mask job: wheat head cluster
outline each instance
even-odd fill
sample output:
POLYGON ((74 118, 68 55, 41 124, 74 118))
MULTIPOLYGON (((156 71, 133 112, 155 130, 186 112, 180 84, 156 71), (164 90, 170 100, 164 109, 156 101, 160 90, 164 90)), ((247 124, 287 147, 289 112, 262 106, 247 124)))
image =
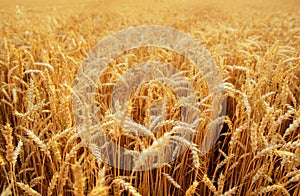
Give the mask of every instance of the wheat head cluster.
MULTIPOLYGON (((140 1, 123 0, 83 2, 79 0, 48 3, 29 0, 17 5, 5 0, 0 10, 0 182, 0 195, 130 195, 295 195, 300 195, 300 5, 296 0, 269 2, 258 0, 247 2, 234 0, 226 2, 217 0, 211 1, 158 0, 140 1), (105 134, 113 141, 120 146, 147 154, 156 153, 158 148, 170 142, 183 144, 186 148, 182 153, 171 161, 145 171, 129 171, 118 168, 101 161, 86 145, 77 130, 72 107, 73 83, 80 65, 100 40, 120 30, 139 25, 158 25, 172 27, 188 34, 200 43, 211 55, 223 79, 222 86, 226 92, 226 116, 215 120, 223 125, 220 135, 212 148, 206 153, 201 153, 201 145, 210 122, 209 116, 212 103, 212 95, 201 75, 195 76, 196 68, 189 60, 173 51, 154 47, 141 47, 124 52, 110 62, 107 69, 99 78, 99 84, 95 92, 95 104, 98 108, 97 117, 105 134), (119 126, 111 112, 112 106, 112 93, 115 82, 130 68, 143 62, 151 60, 170 64, 181 70, 190 81, 199 100, 197 107, 199 117, 203 118, 196 128, 180 123, 180 104, 178 98, 172 89, 158 82, 144 83, 131 97, 128 103, 128 114, 134 121, 126 123, 126 130, 119 126), (164 103, 164 121, 160 121, 160 127, 151 117, 151 107, 155 103, 164 103), (181 131, 194 132, 194 137, 189 140, 174 134, 181 131), (137 131, 146 133, 142 137, 132 134, 137 131), (148 130, 157 127, 155 134, 148 130), (145 129, 143 125, 147 124, 150 128, 145 129)), ((143 164, 142 160, 137 160, 137 164, 143 164)))

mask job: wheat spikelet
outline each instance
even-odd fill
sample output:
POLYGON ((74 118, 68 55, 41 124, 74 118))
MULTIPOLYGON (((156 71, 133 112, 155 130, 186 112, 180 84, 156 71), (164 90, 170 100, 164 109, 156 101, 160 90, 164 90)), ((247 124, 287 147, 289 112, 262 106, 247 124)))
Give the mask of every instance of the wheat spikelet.
POLYGON ((246 108, 246 112, 249 118, 251 114, 251 107, 247 96, 244 92, 242 95, 243 95, 243 102, 246 108))
POLYGON ((199 156, 199 150, 197 144, 190 144, 190 148, 192 153, 193 159, 193 163, 195 168, 199 168, 200 167, 199 156))
POLYGON ((257 153, 257 154, 254 158, 254 159, 256 158, 260 158, 266 156, 266 154, 270 154, 274 152, 275 149, 279 147, 278 145, 273 145, 273 146, 271 145, 269 146, 257 153))
POLYGON ((68 128, 63 131, 62 131, 57 134, 56 134, 50 138, 50 139, 47 143, 47 147, 50 148, 52 144, 52 142, 53 142, 65 137, 68 137, 68 134, 71 134, 74 130, 73 126, 72 128, 68 128))
POLYGON ((294 120, 292 124, 289 125, 288 130, 287 128, 284 134, 283 137, 284 138, 288 136, 293 133, 293 130, 294 132, 297 128, 298 126, 299 128, 300 123, 300 119, 296 119, 298 120, 294 120))
POLYGON ((298 104, 297 100, 295 96, 288 85, 287 84, 287 88, 286 88, 289 98, 291 99, 294 106, 297 106, 298 104))
POLYGON ((53 66, 48 63, 35 62, 34 65, 41 66, 43 66, 47 68, 53 73, 54 73, 54 69, 53 66))
POLYGON ((231 71, 234 70, 240 70, 246 72, 250 72, 249 68, 243 66, 235 65, 233 66, 229 65, 231 66, 227 65, 226 64, 225 68, 231 70, 231 71))
POLYGON ((275 192, 280 191, 280 193, 286 195, 290 195, 288 191, 287 191, 283 185, 277 184, 273 184, 275 185, 269 185, 269 186, 258 189, 259 190, 251 194, 253 195, 267 193, 277 191, 275 192))
POLYGON ((142 151, 138 158, 135 162, 135 166, 134 170, 135 170, 145 163, 146 157, 152 155, 157 155, 159 149, 160 151, 163 148, 167 147, 168 144, 171 139, 172 132, 165 132, 163 136, 153 142, 151 146, 146 149, 142 151))
POLYGON ((225 122, 229 128, 230 131, 233 131, 233 123, 227 115, 225 118, 224 124, 225 122))
POLYGON ((257 125, 255 122, 254 125, 253 124, 251 130, 250 135, 251 143, 252 151, 255 152, 257 151, 258 147, 258 138, 257 129, 257 125))
POLYGON ((181 187, 170 175, 166 173, 162 173, 163 176, 175 187, 179 189, 181 189, 181 187))
MULTIPOLYGON (((64 161, 65 162, 69 162, 71 158, 72 158, 77 155, 78 150, 85 145, 83 144, 85 143, 81 142, 77 144, 71 149, 71 151, 69 153, 68 152, 64 161)), ((69 144, 69 141, 68 142, 69 144)))
POLYGON ((40 196, 40 194, 29 186, 30 185, 25 184, 21 182, 16 182, 16 183, 20 189, 21 188, 24 192, 25 191, 26 194, 33 196, 40 196))
POLYGON ((232 188, 227 191, 223 194, 221 195, 223 196, 227 196, 236 195, 236 191, 238 190, 238 187, 233 187, 235 188, 232 188))
POLYGON ((273 112, 274 114, 274 109, 272 108, 268 109, 267 110, 267 114, 265 115, 260 123, 260 125, 258 129, 259 134, 260 133, 263 133, 264 131, 264 130, 271 119, 272 117, 273 112))
POLYGON ((172 136, 172 139, 189 147, 192 153, 193 159, 193 161, 195 168, 199 168, 200 167, 199 158, 199 150, 197 144, 192 143, 185 139, 185 138, 177 136, 172 136))
POLYGON ((258 132, 258 137, 259 143, 261 146, 260 145, 260 150, 267 147, 268 145, 269 147, 269 143, 266 137, 265 137, 263 132, 258 132))
POLYGON ((297 175, 300 174, 300 173, 299 169, 298 171, 297 168, 293 168, 293 170, 289 172, 285 175, 285 178, 289 178, 297 175))
POLYGON ((299 171, 296 172, 299 172, 290 179, 285 183, 287 184, 295 182, 298 182, 299 184, 300 179, 300 175, 299 171))
POLYGON ((32 179, 30 183, 30 186, 31 188, 36 186, 40 184, 45 178, 44 176, 39 176, 37 177, 32 179))
POLYGON ((231 146, 235 145, 238 140, 238 139, 240 136, 240 134, 248 127, 245 125, 243 125, 235 129, 235 131, 234 131, 230 141, 229 144, 231 146))
POLYGON ((63 163, 65 164, 61 166, 59 173, 59 177, 58 179, 59 181, 58 186, 59 184, 58 191, 59 192, 61 193, 62 192, 65 185, 66 185, 66 181, 69 179, 68 175, 69 173, 69 169, 70 167, 67 161, 66 163, 63 163))
MULTIPOLYGON (((216 175, 218 170, 224 166, 224 165, 229 163, 234 157, 236 155, 232 154, 231 153, 228 157, 224 152, 225 158, 225 159, 217 164, 216 168, 215 169, 214 176, 213 174, 213 179, 215 179, 216 175)), ((221 152, 220 148, 219 151, 221 152)))
POLYGON ((282 158, 281 165, 286 165, 286 164, 288 165, 295 166, 295 164, 300 163, 300 161, 299 157, 297 157, 294 153, 282 150, 274 150, 274 154, 282 158))
POLYGON ((206 175, 205 173, 202 179, 202 180, 204 183, 209 189, 211 191, 215 194, 217 193, 217 189, 216 188, 213 184, 213 182, 207 177, 207 173, 206 175))
POLYGON ((51 196, 56 185, 59 177, 59 173, 57 172, 55 172, 54 175, 53 175, 48 187, 47 194, 50 196, 51 196))
POLYGON ((13 153, 12 161, 12 165, 14 168, 17 160, 17 158, 20 153, 21 149, 23 145, 23 143, 21 139, 18 143, 17 147, 16 148, 13 153))
POLYGON ((82 170, 82 167, 79 162, 76 162, 76 164, 72 166, 73 173, 74 175, 74 179, 75 181, 73 185, 74 193, 76 195, 81 196, 85 195, 84 192, 86 184, 86 176, 85 178, 84 174, 82 170))
POLYGON ((142 125, 141 125, 130 120, 125 120, 125 122, 123 126, 126 130, 127 131, 135 133, 140 133, 144 136, 149 136, 153 139, 155 140, 156 139, 153 133, 148 129, 142 125))
POLYGON ((267 173, 269 165, 269 163, 267 162, 265 163, 264 163, 262 167, 260 167, 256 173, 252 178, 251 184, 252 182, 252 184, 259 180, 259 178, 260 178, 267 173))
POLYGON ((100 195, 107 196, 109 195, 108 191, 109 187, 106 186, 105 181, 105 172, 106 170, 104 166, 99 172, 97 178, 96 185, 88 195, 91 196, 96 196, 100 195))
POLYGON ((90 196, 100 196, 98 195, 105 196, 109 196, 108 192, 108 188, 106 187, 99 186, 101 187, 99 187, 97 186, 93 188, 92 191, 87 195, 90 196))
POLYGON ((222 195, 223 190, 224 188, 225 180, 225 176, 221 173, 218 180, 217 185, 218 183, 218 188, 216 194, 218 195, 222 195))
MULTIPOLYGON (((239 165, 239 161, 237 161, 232 164, 231 165, 228 170, 229 171, 234 169, 239 165)), ((248 154, 247 153, 247 155, 248 155, 248 154)))
POLYGON ((41 150, 49 154, 49 152, 47 148, 47 145, 42 142, 39 137, 34 134, 31 130, 24 128, 29 138, 36 143, 41 150))
POLYGON ((6 141, 6 158, 8 162, 12 162, 13 159, 14 149, 13 141, 12 132, 13 131, 10 125, 11 124, 7 124, 4 128, 3 133, 4 133, 4 137, 6 141))
POLYGON ((299 147, 300 149, 300 142, 299 141, 291 142, 292 141, 285 143, 282 147, 282 149, 288 149, 286 150, 292 149, 296 149, 296 151, 299 147))
POLYGON ((289 108, 289 109, 285 114, 280 116, 271 127, 270 130, 269 134, 273 134, 278 126, 283 123, 281 122, 286 119, 287 119, 292 116, 295 112, 294 108, 290 107, 289 108))
POLYGON ((64 63, 67 64, 66 56, 65 55, 62 51, 60 46, 57 47, 57 48, 59 52, 59 54, 60 54, 62 58, 64 63))
POLYGON ((27 100, 26 98, 27 104, 27 109, 29 110, 33 107, 34 103, 34 99, 35 95, 34 92, 35 88, 34 85, 35 87, 34 79, 33 81, 32 77, 30 78, 29 89, 27 91, 27 100))
POLYGON ((197 187, 199 183, 200 182, 194 181, 193 183, 188 189, 185 193, 185 196, 193 196, 195 194, 197 187))
MULTIPOLYGON (((51 148, 52 148, 52 152, 53 152, 55 158, 56 158, 58 162, 61 162, 62 160, 62 158, 58 143, 55 141, 50 143, 52 143, 51 148)), ((47 142, 47 146, 49 146, 48 144, 47 142)))
POLYGON ((126 182, 122 179, 117 179, 113 180, 113 183, 115 183, 120 186, 124 189, 128 191, 128 192, 134 196, 141 196, 141 195, 130 183, 126 182))
POLYGON ((183 124, 185 123, 179 123, 184 125, 177 125, 172 128, 172 132, 173 131, 177 133, 181 133, 182 134, 190 132, 191 133, 196 133, 197 131, 197 130, 190 126, 186 125, 183 124))
POLYGON ((32 103, 32 107, 29 109, 27 109, 26 113, 23 114, 16 111, 15 110, 14 114, 20 117, 24 120, 27 119, 31 121, 33 121, 30 116, 30 115, 39 110, 46 105, 43 101, 34 105, 32 103))
POLYGON ((104 129, 104 127, 109 127, 113 125, 115 125, 116 121, 115 123, 115 120, 108 120, 108 121, 101 124, 101 125, 104 129))
POLYGON ((44 72, 40 70, 27 70, 23 73, 26 74, 32 74, 37 73, 41 75, 43 78, 44 76, 44 72))

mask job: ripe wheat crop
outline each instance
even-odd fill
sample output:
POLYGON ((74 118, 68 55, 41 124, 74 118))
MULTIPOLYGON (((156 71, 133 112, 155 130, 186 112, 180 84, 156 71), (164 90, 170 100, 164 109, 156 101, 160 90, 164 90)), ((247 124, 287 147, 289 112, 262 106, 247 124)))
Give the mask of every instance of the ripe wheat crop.
MULTIPOLYGON (((84 2, 79 0, 52 2, 30 0, 23 2, 5 1, 0 2, 0 186, 1 196, 14 195, 189 195, 300 195, 300 3, 292 0, 271 2, 256 0, 249 2, 237 1, 155 0, 144 1, 116 0, 108 1, 104 0, 84 2), (110 166, 96 157, 96 153, 87 148, 76 127, 72 107, 73 83, 80 65, 99 41, 115 32, 132 26, 157 25, 173 27, 188 34, 200 43, 211 54, 223 79, 222 84, 227 96, 226 117, 215 120, 223 125, 221 133, 212 149, 206 154, 200 154, 200 147, 209 122, 208 116, 212 98, 205 80, 201 80, 201 75, 194 77, 196 70, 188 60, 170 50, 152 47, 143 47, 129 50, 112 60, 104 74, 99 79, 99 83, 112 84, 126 72, 129 68, 149 60, 171 64, 185 73, 182 77, 178 77, 178 83, 184 83, 188 78, 200 100, 198 107, 200 117, 204 120, 196 127, 178 123, 180 116, 180 107, 178 98, 171 89, 157 82, 142 85, 130 99, 128 113, 135 122, 124 120, 125 130, 117 124, 112 115, 107 115, 111 110, 111 95, 114 85, 100 86, 96 89, 95 104, 98 108, 97 117, 106 135, 119 145, 142 153, 136 164, 143 164, 143 156, 160 153, 156 150, 170 142, 181 144, 187 147, 180 155, 170 162, 160 165, 154 169, 143 171, 129 171, 110 166), (156 120, 151 119, 151 103, 164 102, 165 120, 158 125, 156 120), (196 133, 191 141, 176 134, 180 132, 191 132, 196 133), (134 136, 135 131, 143 132, 143 137, 134 136), (156 127, 160 127, 154 134, 150 130, 156 127), (150 124, 147 128, 139 125, 150 124)), ((169 157, 177 152, 166 151, 169 157)))

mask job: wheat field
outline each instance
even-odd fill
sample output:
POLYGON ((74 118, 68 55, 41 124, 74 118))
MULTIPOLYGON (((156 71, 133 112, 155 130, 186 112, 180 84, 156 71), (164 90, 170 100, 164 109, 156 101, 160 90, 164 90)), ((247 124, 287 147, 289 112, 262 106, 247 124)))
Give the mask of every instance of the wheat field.
MULTIPOLYGON (((259 0, 248 2, 233 0, 229 1, 145 0, 139 1, 127 0, 95 1, 69 0, 48 2, 35 0, 19 1, 2 0, 0 4, 0 148, 0 188, 1 196, 12 195, 172 195, 300 195, 300 3, 295 0, 270 2, 259 0), (100 40, 120 30, 139 25, 158 25, 171 27, 187 33, 196 40, 209 52, 222 76, 222 85, 226 92, 226 117, 219 120, 223 127, 217 141, 207 153, 201 154, 199 150, 210 120, 205 120, 197 126, 195 136, 190 142, 171 133, 173 127, 184 129, 188 128, 176 123, 180 115, 180 108, 177 97, 172 90, 156 82, 141 87, 136 95, 130 99, 131 108, 129 114, 136 123, 126 125, 132 130, 139 129, 138 124, 146 124, 150 122, 149 106, 157 100, 165 100, 165 112, 167 117, 161 129, 151 136, 139 138, 126 133, 107 113, 111 108, 111 96, 112 88, 98 86, 95 104, 100 108, 97 117, 105 133, 118 144, 134 150, 152 152, 151 150, 171 140, 184 144, 188 147, 175 159, 154 169, 143 171, 130 171, 117 168, 101 161, 86 146, 76 127, 72 105, 74 80, 81 64, 100 40)), ((201 77, 192 79, 195 67, 186 59, 170 50, 142 47, 125 52, 111 62, 105 74, 99 79, 99 83, 114 81, 129 68, 141 62, 153 59, 176 66, 190 73, 185 76, 190 79, 198 97, 207 101, 197 108, 200 116, 207 117, 211 105, 210 92, 201 77)))

